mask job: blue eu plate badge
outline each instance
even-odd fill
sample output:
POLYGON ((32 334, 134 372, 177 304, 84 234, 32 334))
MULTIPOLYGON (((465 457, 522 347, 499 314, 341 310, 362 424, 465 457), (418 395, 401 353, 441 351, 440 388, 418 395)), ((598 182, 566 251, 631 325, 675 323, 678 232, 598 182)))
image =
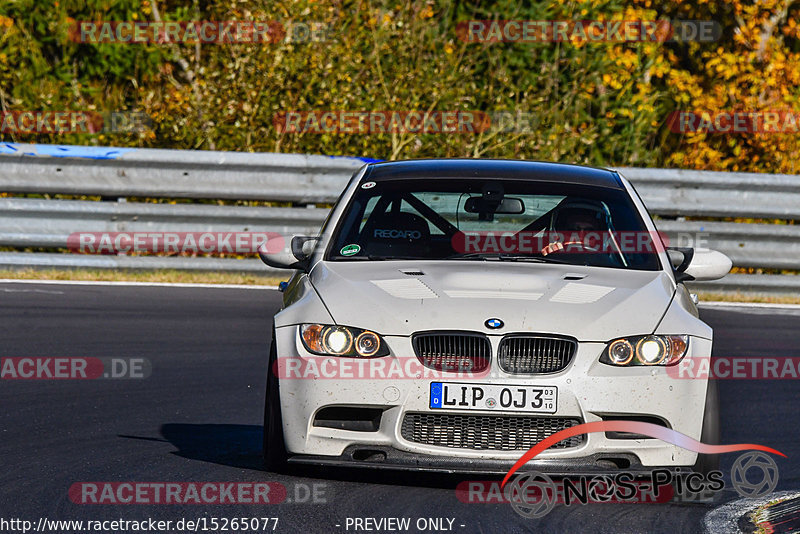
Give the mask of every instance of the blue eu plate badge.
POLYGON ((430 408, 442 408, 442 383, 437 383, 435 382, 430 384, 430 408))

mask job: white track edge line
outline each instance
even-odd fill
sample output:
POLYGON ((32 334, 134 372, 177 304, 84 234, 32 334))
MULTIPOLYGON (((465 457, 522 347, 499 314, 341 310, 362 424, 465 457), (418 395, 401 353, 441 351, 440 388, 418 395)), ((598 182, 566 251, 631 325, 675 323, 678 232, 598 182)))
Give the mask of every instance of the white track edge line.
POLYGON ((154 287, 206 288, 223 289, 273 290, 277 290, 277 286, 232 284, 175 283, 157 282, 113 281, 94 281, 50 280, 7 279, 0 279, 0 283, 16 283, 60 285, 110 286, 154 287))

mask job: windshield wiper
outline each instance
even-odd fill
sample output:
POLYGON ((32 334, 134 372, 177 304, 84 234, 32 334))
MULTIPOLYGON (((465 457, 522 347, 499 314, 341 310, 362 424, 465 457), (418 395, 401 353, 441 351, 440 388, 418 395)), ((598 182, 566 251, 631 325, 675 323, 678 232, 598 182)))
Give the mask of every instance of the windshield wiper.
POLYGON ((369 255, 364 256, 342 256, 336 259, 343 258, 349 260, 357 260, 380 261, 407 260, 425 260, 426 258, 415 256, 389 256, 369 255))
POLYGON ((543 263, 566 264, 571 264, 573 263, 542 256, 517 255, 505 253, 484 253, 476 252, 474 253, 464 253, 456 254, 442 258, 433 257, 429 258, 414 256, 387 256, 373 255, 342 257, 338 259, 369 261, 387 261, 402 260, 435 261, 457 259, 470 259, 482 261, 513 261, 543 263))
POLYGON ((459 253, 443 258, 448 260, 451 259, 479 259, 484 260, 492 254, 477 252, 472 253, 459 253))
POLYGON ((462 253, 449 256, 444 259, 474 259, 483 260, 514 261, 527 261, 539 263, 570 264, 571 263, 549 257, 541 256, 519 255, 504 253, 495 253, 476 252, 472 253, 462 253))

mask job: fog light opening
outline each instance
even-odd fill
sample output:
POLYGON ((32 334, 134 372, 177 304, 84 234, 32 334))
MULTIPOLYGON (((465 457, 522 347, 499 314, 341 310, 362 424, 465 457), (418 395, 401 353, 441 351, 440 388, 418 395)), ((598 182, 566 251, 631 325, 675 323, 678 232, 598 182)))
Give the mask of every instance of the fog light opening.
POLYGON ((631 467, 631 462, 628 458, 620 457, 602 457, 596 461, 597 465, 603 467, 613 467, 619 469, 627 469, 631 467))
POLYGON ((357 461, 368 462, 382 462, 386 460, 386 452, 380 450, 372 449, 358 449, 352 452, 352 456, 353 460, 357 461))

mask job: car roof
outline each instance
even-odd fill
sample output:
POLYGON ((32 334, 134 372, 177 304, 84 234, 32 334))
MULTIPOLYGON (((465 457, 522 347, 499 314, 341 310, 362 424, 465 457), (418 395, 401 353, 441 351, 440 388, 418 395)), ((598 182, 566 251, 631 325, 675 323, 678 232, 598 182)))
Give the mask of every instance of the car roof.
POLYGON ((368 165, 368 169, 362 180, 376 181, 398 179, 440 179, 455 178, 459 179, 472 178, 525 180, 568 183, 620 189, 624 188, 617 173, 612 170, 568 164, 536 161, 489 159, 421 159, 413 160, 373 163, 368 165))

